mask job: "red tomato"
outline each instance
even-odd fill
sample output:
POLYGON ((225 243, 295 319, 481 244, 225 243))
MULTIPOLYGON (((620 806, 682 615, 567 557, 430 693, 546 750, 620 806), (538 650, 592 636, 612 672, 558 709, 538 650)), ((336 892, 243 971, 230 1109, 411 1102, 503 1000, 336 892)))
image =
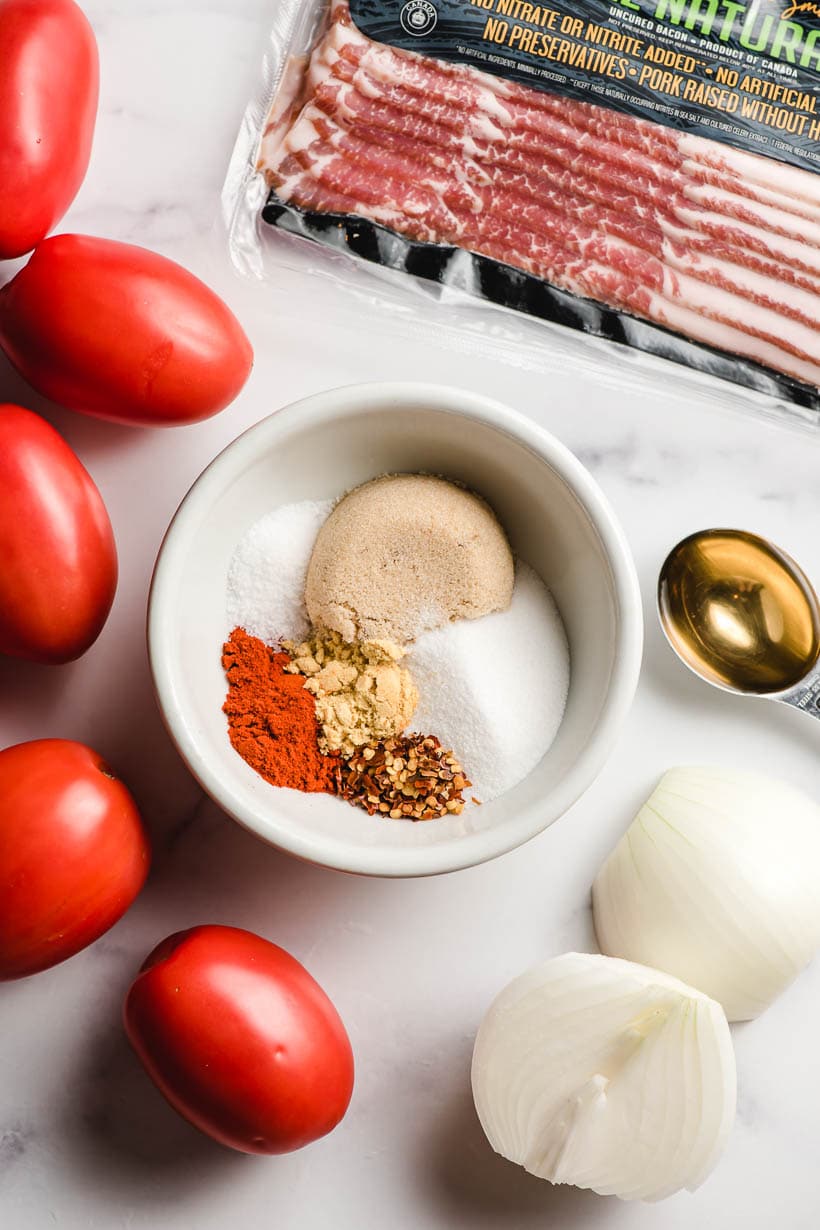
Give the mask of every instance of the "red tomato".
POLYGON ((112 528, 99 491, 73 451, 47 422, 32 412, 13 405, 0 405, 0 652, 44 663, 63 663, 82 655, 98 637, 112 604, 117 582, 117 556, 112 528))
POLYGON ((108 930, 130 906, 143 885, 149 866, 149 847, 133 797, 94 751, 80 743, 50 738, 17 745, 0 751, 0 981, 20 978, 48 968, 76 954, 108 930))
POLYGON ((88 167, 97 108, 99 73, 97 46, 88 21, 73 0, 0 0, 0 221, 0 260, 22 255, 42 240, 63 216, 80 187, 88 167))
POLYGON ((126 998, 124 1013, 126 1032, 144 1067, 172 1106, 193 1124, 224 1145, 248 1153, 275 1154, 295 1150, 330 1132, 345 1114, 353 1088, 353 1057, 346 1029, 326 994, 301 964, 281 948, 250 932, 225 926, 202 926, 170 936, 150 954, 126 998))
POLYGON ((0 292, 0 344, 23 376, 42 394, 75 411, 125 423, 164 426, 194 422, 216 414, 236 397, 250 373, 253 357, 249 341, 231 311, 207 286, 176 263, 145 249, 112 241, 76 235, 59 235, 41 242, 27 265, 0 292))

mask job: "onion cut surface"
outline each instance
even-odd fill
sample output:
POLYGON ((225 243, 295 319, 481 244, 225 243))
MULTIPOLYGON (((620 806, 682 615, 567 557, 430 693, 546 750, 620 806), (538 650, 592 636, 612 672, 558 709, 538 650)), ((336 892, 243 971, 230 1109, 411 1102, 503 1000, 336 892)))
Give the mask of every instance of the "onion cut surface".
POLYGON ((721 1002, 731 1022, 758 1016, 795 978, 820 947, 820 808, 808 796, 786 784, 758 774, 708 767, 677 767, 666 773, 598 874, 592 889, 595 931, 602 951, 668 971, 721 1002))
POLYGON ((538 1177, 632 1200, 658 1201, 684 1188, 694 1190, 705 1180, 721 1156, 734 1120, 736 1097, 735 1059, 725 1014, 718 1003, 673 977, 627 961, 590 954, 569 953, 553 959, 512 981, 494 1001, 479 1029, 472 1062, 473 1097, 482 1126, 494 1150, 538 1177))

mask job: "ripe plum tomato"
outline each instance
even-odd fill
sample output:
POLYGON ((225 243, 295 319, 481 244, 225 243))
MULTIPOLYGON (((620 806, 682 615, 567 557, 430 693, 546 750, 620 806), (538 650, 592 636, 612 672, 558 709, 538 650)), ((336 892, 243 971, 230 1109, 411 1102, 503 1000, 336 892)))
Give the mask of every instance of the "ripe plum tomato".
POLYGON ((246 382, 254 359, 251 346, 235 316, 210 288, 175 262, 141 247, 82 235, 62 234, 42 241, 24 268, 0 292, 0 344, 13 364, 34 388, 57 403, 75 411, 126 424, 169 426, 195 422, 212 416, 232 402, 246 382))
POLYGON ((0 653, 50 664, 64 663, 82 655, 98 637, 111 608, 117 584, 117 555, 111 523, 98 489, 70 447, 44 419, 28 410, 12 405, 0 405, 0 653))
POLYGON ((344 1116, 352 1093, 354 1069, 351 1046, 343 1024, 329 998, 303 966, 283 949, 248 931, 212 924, 171 935, 150 954, 127 995, 124 1011, 126 1032, 145 1069, 172 1106, 190 1122, 222 1144, 245 1153, 276 1154, 295 1150, 330 1132, 344 1116))
POLYGON ((99 71, 97 46, 90 26, 80 7, 71 0, 0 0, 0 260, 21 256, 41 241, 64 215, 80 187, 88 167, 98 103, 99 71))
POLYGON ((55 738, 14 745, 0 752, 0 981, 20 978, 48 968, 76 954, 108 930, 128 909, 143 885, 149 867, 149 847, 134 800, 96 752, 79 743, 55 738))

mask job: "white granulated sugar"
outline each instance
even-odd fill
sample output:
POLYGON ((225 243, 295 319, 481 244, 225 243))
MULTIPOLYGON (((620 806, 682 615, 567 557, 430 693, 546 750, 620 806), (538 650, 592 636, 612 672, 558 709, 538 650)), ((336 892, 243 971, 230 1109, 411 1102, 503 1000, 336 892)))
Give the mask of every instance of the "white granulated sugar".
POLYGON ((530 566, 518 561, 511 605, 506 611, 473 620, 462 620, 420 636, 406 661, 420 692, 420 703, 411 723, 413 730, 437 736, 445 747, 453 749, 473 785, 465 794, 486 803, 512 788, 532 771, 553 742, 563 716, 568 691, 570 666, 567 640, 557 607, 542 580, 530 566))
POLYGON ((309 634, 309 625, 304 598, 307 567, 318 532, 334 506, 332 501, 306 501, 282 506, 265 515, 252 526, 237 545, 229 566, 227 593, 227 615, 231 628, 239 626, 273 646, 283 639, 302 640, 309 634))

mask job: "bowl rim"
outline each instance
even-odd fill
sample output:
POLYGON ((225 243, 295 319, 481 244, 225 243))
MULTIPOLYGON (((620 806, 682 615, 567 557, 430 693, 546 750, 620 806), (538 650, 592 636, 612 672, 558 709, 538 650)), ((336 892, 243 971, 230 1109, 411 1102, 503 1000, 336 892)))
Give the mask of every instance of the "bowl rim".
POLYGON ((424 382, 368 382, 337 387, 293 401, 249 427, 219 452, 194 482, 172 518, 159 549, 148 597, 147 634, 149 663, 159 709, 173 743, 200 786, 223 811, 261 839, 309 863, 354 873, 399 878, 446 873, 485 863, 526 843, 566 813, 597 778, 628 714, 638 682, 643 652, 643 614, 639 583, 632 555, 619 521, 594 477, 561 441, 524 414, 490 397, 457 387, 424 382), (547 463, 560 477, 584 509, 600 541, 610 569, 617 614, 613 667, 593 734, 573 765, 549 795, 502 824, 437 845, 417 847, 345 847, 338 839, 326 845, 322 836, 277 825, 277 808, 269 808, 266 828, 242 803, 199 750, 196 733, 187 718, 176 687, 170 631, 169 602, 191 538, 222 486, 225 474, 243 470, 262 448, 269 448, 272 441, 344 416, 386 410, 429 409, 483 423, 519 442, 547 463))

